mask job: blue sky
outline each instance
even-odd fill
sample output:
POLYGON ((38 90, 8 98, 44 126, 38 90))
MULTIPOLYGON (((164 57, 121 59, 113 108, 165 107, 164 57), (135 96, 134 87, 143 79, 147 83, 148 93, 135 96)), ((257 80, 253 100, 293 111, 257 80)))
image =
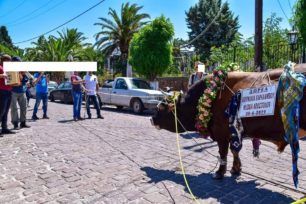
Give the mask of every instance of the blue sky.
MULTIPOLYGON (((52 29, 57 26, 74 17, 101 0, 0 0, 0 25, 6 25, 14 42, 18 42, 32 38, 52 29)), ((175 31, 175 36, 185 39, 188 39, 185 17, 185 12, 199 0, 131 0, 128 2, 136 3, 145 7, 142 11, 148 13, 154 18, 163 14, 170 19, 174 25, 175 31)), ((86 35, 88 42, 94 42, 94 34, 98 32, 100 27, 92 25, 98 21, 98 17, 108 17, 108 9, 111 7, 119 11, 122 3, 128 1, 120 0, 105 0, 105 2, 79 18, 60 29, 67 28, 77 28, 86 35)), ((234 14, 239 16, 239 21, 241 26, 239 31, 246 37, 251 37, 254 33, 254 14, 255 0, 228 0, 230 7, 234 14)), ((272 12, 277 13, 277 16, 282 17, 283 21, 281 25, 284 28, 291 28, 281 9, 277 0, 263 0, 264 4, 264 19, 270 16, 272 12)), ((292 16, 290 5, 293 6, 296 0, 279 0, 283 8, 286 15, 290 18, 292 16)), ((30 42, 17 45, 23 48, 31 46, 30 42)), ((51 34, 56 34, 56 31, 51 34)))

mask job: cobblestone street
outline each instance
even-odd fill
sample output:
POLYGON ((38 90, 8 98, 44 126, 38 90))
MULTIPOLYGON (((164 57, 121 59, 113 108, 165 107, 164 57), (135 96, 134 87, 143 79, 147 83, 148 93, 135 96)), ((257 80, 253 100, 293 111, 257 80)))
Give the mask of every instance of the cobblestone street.
MULTIPOLYGON (((67 105, 49 102, 49 120, 28 121, 32 128, 20 130, 15 135, 6 135, 0 139, 0 169, 1 173, 0 182, 0 203, 43 203, 47 202, 54 203, 141 203, 193 203, 184 182, 180 169, 176 143, 176 134, 161 130, 157 130, 149 123, 150 114, 136 115, 127 110, 119 111, 113 108, 103 108, 102 113, 105 119, 95 119, 95 112, 92 108, 93 119, 76 122, 72 122, 72 105, 67 105)), ((301 150, 299 162, 300 176, 299 188, 295 191, 291 174, 291 153, 288 145, 284 153, 279 154, 272 143, 264 142, 261 146, 261 154, 259 159, 253 158, 251 140, 245 140, 241 154, 243 172, 241 176, 237 178, 232 177, 228 171, 223 181, 212 180, 211 175, 215 169, 217 158, 209 154, 218 155, 216 143, 196 137, 196 134, 188 133, 180 137, 184 165, 189 183, 193 193, 200 203, 289 203, 304 196, 306 192, 306 141, 300 141, 301 150)), ((232 157, 229 153, 228 169, 231 169, 232 157)), ((27 117, 31 118, 33 103, 33 99, 27 117)), ((38 116, 43 116, 40 109, 38 116)))

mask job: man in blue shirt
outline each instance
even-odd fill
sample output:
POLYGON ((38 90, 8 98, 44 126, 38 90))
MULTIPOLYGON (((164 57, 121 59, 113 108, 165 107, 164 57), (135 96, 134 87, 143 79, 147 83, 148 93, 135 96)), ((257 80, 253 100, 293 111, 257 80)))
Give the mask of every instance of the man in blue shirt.
POLYGON ((47 115, 48 94, 48 80, 44 72, 39 72, 41 73, 35 73, 34 76, 34 82, 36 90, 36 100, 33 112, 32 118, 33 120, 37 120, 39 119, 36 114, 37 114, 38 108, 40 104, 40 103, 42 99, 43 105, 43 119, 49 119, 49 117, 47 115))
MULTIPOLYGON (((31 126, 26 125, 26 121, 27 103, 26 94, 27 84, 29 80, 29 79, 25 73, 26 72, 19 72, 20 82, 21 83, 17 85, 13 85, 12 90, 12 97, 10 106, 11 108, 11 115, 12 123, 14 126, 14 130, 18 129, 18 125, 20 120, 20 128, 28 128, 31 126), (20 108, 20 117, 19 119, 18 113, 17 102, 20 108)), ((12 61, 20 61, 22 60, 18 57, 14 57, 13 56, 12 61)))

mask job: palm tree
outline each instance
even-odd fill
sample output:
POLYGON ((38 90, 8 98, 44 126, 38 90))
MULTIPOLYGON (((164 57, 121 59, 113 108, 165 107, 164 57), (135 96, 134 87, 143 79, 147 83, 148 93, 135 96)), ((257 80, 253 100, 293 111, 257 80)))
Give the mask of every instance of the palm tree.
POLYGON ((21 49, 17 47, 11 47, 7 45, 0 44, 0 53, 3 53, 8 54, 12 56, 21 56, 19 57, 23 58, 25 54, 25 50, 21 49))
POLYGON ((84 46, 89 45, 84 43, 84 40, 86 40, 86 38, 82 32, 77 32, 79 31, 75 28, 73 29, 68 29, 61 31, 63 32, 58 32, 59 36, 60 36, 59 38, 63 40, 63 44, 64 43, 66 47, 70 48, 71 52, 72 51, 79 49, 84 46))
POLYGON ((85 38, 83 33, 77 31, 77 29, 67 29, 57 33, 60 37, 50 36, 46 39, 43 35, 37 41, 32 44, 36 46, 33 48, 29 48, 27 53, 32 60, 39 61, 67 61, 69 55, 76 56, 82 50, 84 46, 88 46, 84 42, 85 38))
MULTIPOLYGON (((76 29, 68 29, 58 32, 59 37, 51 36, 47 38, 42 36, 35 42, 32 44, 36 46, 35 47, 27 49, 27 55, 28 59, 36 61, 67 61, 69 55, 73 56, 75 60, 83 60, 79 56, 82 51, 83 53, 84 47, 88 45, 84 43, 85 38, 83 33, 80 32, 76 29)), ((58 73, 52 73, 52 76, 57 79, 64 79, 64 73, 58 73)))
POLYGON ((108 14, 111 16, 112 20, 103 17, 99 18, 101 21, 93 25, 101 26, 101 31, 95 35, 96 39, 95 46, 100 50, 104 52, 106 56, 110 55, 116 48, 119 48, 121 53, 121 58, 122 64, 124 68, 122 71, 125 76, 125 69, 127 64, 127 60, 129 49, 130 42, 133 36, 142 26, 146 24, 143 20, 151 17, 145 13, 138 13, 143 7, 136 4, 131 5, 128 3, 123 3, 121 7, 121 12, 120 17, 114 9, 110 8, 108 14))

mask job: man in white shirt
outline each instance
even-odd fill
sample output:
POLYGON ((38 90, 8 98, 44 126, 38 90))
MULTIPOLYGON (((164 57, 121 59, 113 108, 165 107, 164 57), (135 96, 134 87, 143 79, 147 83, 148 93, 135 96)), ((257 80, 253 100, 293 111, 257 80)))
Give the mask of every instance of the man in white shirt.
POLYGON ((84 77, 86 93, 86 106, 88 118, 91 119, 90 104, 92 100, 97 113, 97 118, 104 119, 104 118, 105 117, 101 116, 100 109, 97 96, 96 93, 99 88, 97 76, 92 73, 93 72, 88 72, 84 77))

